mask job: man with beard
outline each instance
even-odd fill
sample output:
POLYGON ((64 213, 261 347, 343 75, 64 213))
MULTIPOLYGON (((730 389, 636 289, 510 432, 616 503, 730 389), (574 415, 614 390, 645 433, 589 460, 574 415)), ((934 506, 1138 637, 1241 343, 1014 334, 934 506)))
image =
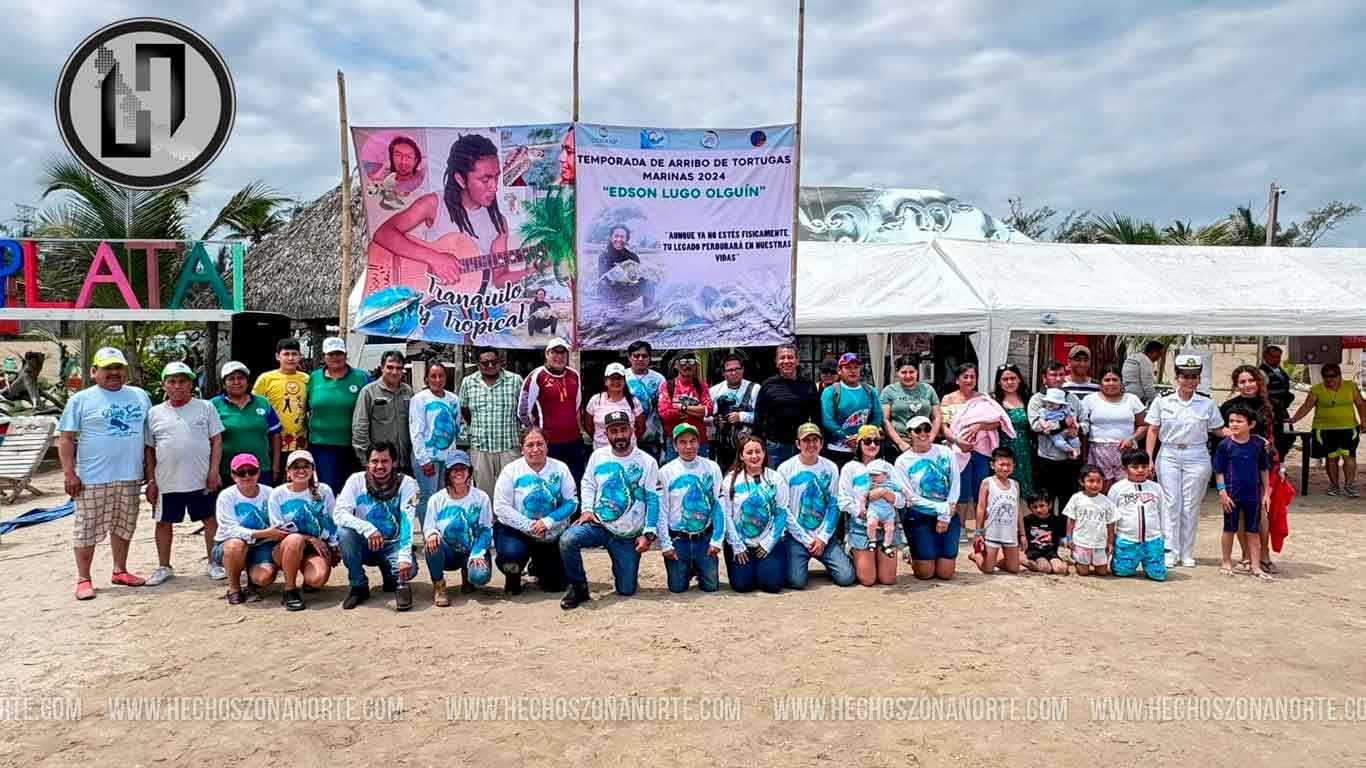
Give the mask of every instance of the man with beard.
POLYGON ((818 423, 820 419, 819 397, 815 385, 808 379, 798 377, 798 352, 793 344, 779 345, 776 352, 777 374, 764 381, 755 400, 754 430, 765 439, 769 466, 775 470, 785 461, 797 453, 797 431, 799 426, 808 423, 818 423))
POLYGON ((609 243, 598 259, 599 291, 602 296, 616 303, 625 304, 641 297, 643 309, 648 309, 653 305, 655 297, 655 283, 640 274, 641 261, 639 256, 628 248, 631 233, 628 227, 620 224, 612 227, 609 234, 609 243))
POLYGON ((420 489, 414 479, 396 470, 397 451, 392 443, 378 442, 368 448, 365 471, 352 474, 337 497, 333 517, 338 529, 339 546, 348 574, 350 589, 342 608, 351 610, 371 596, 365 566, 378 566, 381 572, 384 592, 396 592, 396 610, 405 611, 411 608, 412 600, 410 581, 416 576, 417 566, 413 555, 412 538, 420 489))
POLYGON ((648 549, 655 538, 659 512, 659 482, 657 461, 633 445, 633 419, 623 411, 613 411, 605 417, 605 429, 610 444, 592 453, 582 480, 580 498, 582 514, 577 523, 560 537, 560 553, 570 587, 561 602, 562 609, 569 610, 591 599, 582 559, 582 549, 605 547, 610 556, 617 595, 626 597, 636 593, 640 555, 648 549))

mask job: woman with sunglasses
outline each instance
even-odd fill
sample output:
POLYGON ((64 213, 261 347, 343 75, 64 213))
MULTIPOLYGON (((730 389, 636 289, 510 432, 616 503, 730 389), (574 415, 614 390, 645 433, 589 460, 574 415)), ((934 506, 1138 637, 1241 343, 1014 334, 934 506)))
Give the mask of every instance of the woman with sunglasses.
POLYGON ((216 501, 216 515, 219 524, 215 534, 215 542, 211 555, 211 562, 226 569, 228 586, 227 601, 232 606, 244 602, 241 579, 244 569, 248 575, 247 594, 259 600, 258 589, 269 585, 274 581, 277 571, 272 555, 277 545, 287 534, 271 524, 268 509, 271 488, 260 484, 259 460, 251 453, 241 453, 230 458, 230 470, 233 483, 220 492, 216 501))
POLYGON ((906 480, 909 505, 903 512, 902 521, 910 543, 912 571, 917 579, 925 580, 933 578, 947 580, 953 578, 960 540, 961 520, 954 512, 954 504, 960 495, 960 477, 950 448, 933 442, 936 431, 928 417, 913 418, 909 425, 912 447, 898 458, 895 467, 906 480))
POLYGON ((461 593, 470 594, 490 581, 489 553, 492 537, 492 511, 489 497, 481 490, 471 487, 471 460, 466 452, 457 449, 449 455, 443 478, 444 488, 433 495, 426 508, 423 523, 426 559, 433 580, 435 605, 442 608, 450 605, 443 571, 450 569, 462 571, 461 593))
POLYGON ((1014 436, 1002 439, 1000 445, 1011 449, 1015 457, 1014 469, 1010 477, 1018 483, 1021 501, 1034 495, 1034 476, 1033 459, 1036 449, 1033 432, 1030 427, 1027 406, 1031 393, 1020 370, 1016 365, 1008 363, 999 366, 996 370, 993 392, 994 399, 1004 410, 1015 432, 1014 436))
POLYGON ((298 449, 289 455, 285 464, 286 483, 272 490, 269 508, 272 525, 288 533, 273 552, 273 560, 284 573, 284 592, 281 603, 290 611, 303 610, 306 606, 297 583, 301 571, 305 587, 315 592, 327 583, 332 567, 340 562, 336 525, 333 518, 335 499, 330 487, 317 481, 315 463, 310 452, 298 449))
POLYGON ((1178 385, 1174 392, 1157 398, 1150 404, 1145 419, 1148 426, 1145 449, 1153 458, 1160 440, 1161 450, 1152 461, 1157 473, 1156 480, 1163 490, 1166 513, 1163 520, 1166 566, 1195 567, 1194 551, 1200 505, 1213 470, 1206 444, 1210 435, 1226 437, 1223 418, 1212 399, 1196 391, 1201 379, 1203 363, 1199 355, 1181 354, 1174 359, 1178 385))
POLYGON ((846 536, 858 581, 865 586, 877 584, 896 584, 897 559, 895 554, 904 544, 904 535, 901 525, 897 525, 893 541, 870 542, 867 532, 867 503, 881 499, 898 509, 906 505, 907 498, 904 491, 906 485, 895 471, 879 486, 873 487, 869 477, 869 465, 880 459, 883 440, 881 428, 873 425, 865 425, 857 432, 857 447, 853 458, 841 468, 839 488, 839 507, 847 517, 846 536))
POLYGON ((1366 402, 1355 382, 1343 380, 1340 366, 1335 363, 1324 364, 1321 370, 1322 382, 1312 386, 1307 399, 1290 419, 1292 424, 1300 420, 1312 409, 1314 413, 1312 428, 1311 457, 1324 459, 1330 483, 1327 495, 1335 496, 1342 492, 1353 499, 1360 496, 1355 483, 1357 468, 1355 455, 1359 444, 1359 425, 1366 422, 1366 402), (1340 477, 1342 481, 1341 492, 1339 484, 1340 477))

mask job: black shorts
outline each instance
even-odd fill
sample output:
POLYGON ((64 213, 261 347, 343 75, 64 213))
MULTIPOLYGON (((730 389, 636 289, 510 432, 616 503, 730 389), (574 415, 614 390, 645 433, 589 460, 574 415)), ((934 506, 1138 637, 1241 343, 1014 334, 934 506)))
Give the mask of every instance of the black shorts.
POLYGON ((1251 499, 1239 499, 1235 497, 1233 501, 1233 510, 1223 512, 1223 533, 1238 533, 1240 518, 1242 522, 1244 532, 1254 534, 1260 533, 1261 504, 1259 500, 1251 499))
POLYGON ((1311 449, 1311 457, 1316 458, 1325 458, 1346 455, 1354 455, 1359 445, 1359 429, 1316 429, 1312 430, 1311 449))
POLYGON ((160 503, 154 515, 155 521, 171 524, 182 523, 187 515, 192 522, 201 522, 216 513, 216 494, 205 490, 164 494, 160 494, 160 503))
POLYGON ((1056 547, 1047 549, 1037 549, 1031 548, 1026 550, 1026 559, 1030 561, 1041 559, 1051 560, 1058 557, 1058 549, 1056 547))

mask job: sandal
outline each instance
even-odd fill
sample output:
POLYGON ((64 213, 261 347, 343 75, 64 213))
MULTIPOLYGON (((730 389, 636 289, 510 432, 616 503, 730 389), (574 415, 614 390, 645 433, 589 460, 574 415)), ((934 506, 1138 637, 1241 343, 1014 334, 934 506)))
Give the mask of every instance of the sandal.
POLYGON ((1260 566, 1262 571, 1272 574, 1276 574, 1279 573, 1279 567, 1271 561, 1260 561, 1260 566))
POLYGON ((1269 573, 1259 571, 1251 574, 1253 578, 1261 582, 1266 583, 1274 582, 1276 579, 1269 573))
POLYGON ((76 600, 88 600, 95 598, 95 591, 92 580, 88 579, 82 579, 77 582, 75 593, 76 600))
POLYGON ((1238 574, 1249 575, 1252 573, 1251 560, 1243 560, 1234 565, 1232 570, 1238 574))
POLYGON ((119 572, 114 572, 111 577, 111 583, 125 586, 136 587, 144 586, 146 583, 146 579, 137 576, 127 571, 121 571, 119 572))
POLYGON ((1234 576, 1235 574, 1234 569, 1221 567, 1219 570, 1219 574, 1226 576, 1234 576))
POLYGON ((245 601, 241 591, 233 591, 227 593, 226 598, 228 605, 240 605, 245 601))

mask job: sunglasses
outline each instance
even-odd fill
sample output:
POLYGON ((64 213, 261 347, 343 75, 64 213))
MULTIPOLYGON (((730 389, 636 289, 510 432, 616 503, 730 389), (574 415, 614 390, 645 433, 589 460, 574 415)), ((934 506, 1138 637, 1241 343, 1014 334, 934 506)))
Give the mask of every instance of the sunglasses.
POLYGON ((880 445, 882 442, 882 440, 878 438, 866 438, 859 441, 864 445, 880 445))
POLYGON ((921 433, 929 433, 933 431, 932 426, 920 426, 911 430, 912 433, 920 434, 921 433))
POLYGON ((245 478, 255 476, 259 474, 259 470, 254 467, 246 467, 237 470, 233 470, 231 474, 236 477, 245 478))

